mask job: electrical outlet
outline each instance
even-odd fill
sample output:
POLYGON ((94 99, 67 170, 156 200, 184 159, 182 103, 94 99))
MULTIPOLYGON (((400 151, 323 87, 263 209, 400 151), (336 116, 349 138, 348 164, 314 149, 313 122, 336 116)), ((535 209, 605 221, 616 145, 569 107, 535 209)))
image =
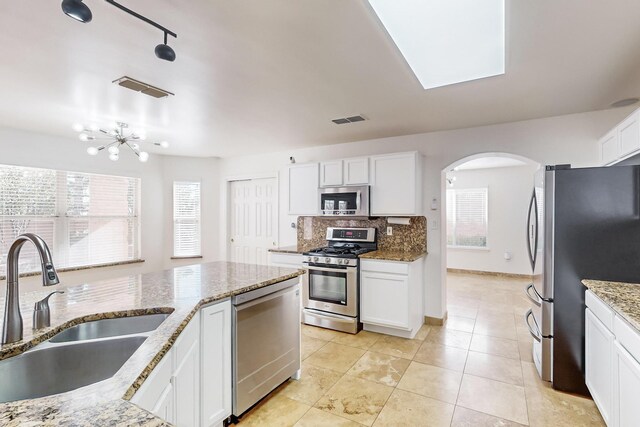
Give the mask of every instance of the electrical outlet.
POLYGON ((386 233, 388 236, 392 236, 393 234, 393 229, 390 225, 389 227, 388 225, 386 233))

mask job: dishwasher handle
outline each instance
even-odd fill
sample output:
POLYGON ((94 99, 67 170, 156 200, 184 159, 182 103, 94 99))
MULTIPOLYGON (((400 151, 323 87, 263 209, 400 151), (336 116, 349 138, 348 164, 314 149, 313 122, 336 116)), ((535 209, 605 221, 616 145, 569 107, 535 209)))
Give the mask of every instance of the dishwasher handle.
POLYGON ((299 295, 299 289, 294 285, 281 290, 276 292, 270 293, 266 295, 259 298, 250 300, 246 302, 238 304, 234 304, 237 311, 241 311, 250 308, 254 306, 277 298, 288 293, 295 292, 299 295))

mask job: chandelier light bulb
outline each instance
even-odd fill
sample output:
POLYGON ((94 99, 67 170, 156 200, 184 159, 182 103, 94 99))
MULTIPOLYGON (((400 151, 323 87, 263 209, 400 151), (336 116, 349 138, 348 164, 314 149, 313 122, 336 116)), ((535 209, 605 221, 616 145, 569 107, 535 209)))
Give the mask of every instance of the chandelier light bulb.
POLYGON ((113 161, 117 161, 119 159, 119 155, 114 153, 112 153, 109 155, 109 159, 113 161))
POLYGON ((163 148, 167 148, 169 145, 170 144, 166 141, 162 141, 161 140, 160 145, 163 148))
POLYGON ((149 155, 147 152, 140 152, 139 154, 139 158, 140 162, 144 162, 143 163, 148 161, 149 155))
POLYGON ((99 151, 98 148, 92 146, 87 148, 87 153, 92 156, 93 156, 97 155, 99 151))
POLYGON ((99 126, 96 124, 90 124, 88 128, 93 132, 95 132, 99 131, 99 126))
POLYGON ((79 135, 79 139, 84 142, 88 141, 89 139, 89 135, 86 133, 80 133, 79 135))
POLYGON ((113 154, 118 155, 120 151, 118 147, 114 145, 108 148, 108 152, 111 154, 113 154))
POLYGON ((143 141, 146 140, 147 136, 145 131, 137 131, 136 133, 135 131, 135 136, 137 136, 137 138, 143 141))
POLYGON ((72 126, 72 129, 77 132, 81 132, 84 131, 84 126, 82 124, 78 123, 74 123, 72 126))

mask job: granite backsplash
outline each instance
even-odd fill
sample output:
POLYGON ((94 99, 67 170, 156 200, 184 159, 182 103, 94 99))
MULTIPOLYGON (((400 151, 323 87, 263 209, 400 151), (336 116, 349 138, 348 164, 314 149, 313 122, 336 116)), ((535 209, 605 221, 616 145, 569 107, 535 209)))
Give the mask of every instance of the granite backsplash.
POLYGON ((416 252, 426 252, 427 236, 427 221, 424 216, 410 217, 408 225, 388 224, 388 217, 383 217, 356 219, 343 219, 319 217, 308 217, 300 216, 297 221, 297 244, 299 248, 308 248, 308 250, 319 247, 326 246, 326 229, 330 227, 377 228, 378 248, 382 250, 416 252), (393 227, 393 235, 386 235, 387 226, 393 227))

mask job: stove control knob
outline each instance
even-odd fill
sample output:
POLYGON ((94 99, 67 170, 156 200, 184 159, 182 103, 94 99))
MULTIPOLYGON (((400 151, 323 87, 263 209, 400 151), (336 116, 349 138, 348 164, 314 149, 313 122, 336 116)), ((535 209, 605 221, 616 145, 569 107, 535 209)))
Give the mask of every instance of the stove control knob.
POLYGON ((350 264, 350 260, 346 259, 344 261, 343 259, 343 263, 346 265, 349 265, 350 264))
POLYGON ((325 257, 325 263, 330 264, 331 262, 331 258, 327 257, 326 259, 325 257))
POLYGON ((315 262, 318 262, 319 261, 319 257, 315 256, 317 257, 313 257, 313 261, 315 262))
POLYGON ((342 259, 337 259, 336 262, 339 266, 341 264, 345 261, 342 259))

